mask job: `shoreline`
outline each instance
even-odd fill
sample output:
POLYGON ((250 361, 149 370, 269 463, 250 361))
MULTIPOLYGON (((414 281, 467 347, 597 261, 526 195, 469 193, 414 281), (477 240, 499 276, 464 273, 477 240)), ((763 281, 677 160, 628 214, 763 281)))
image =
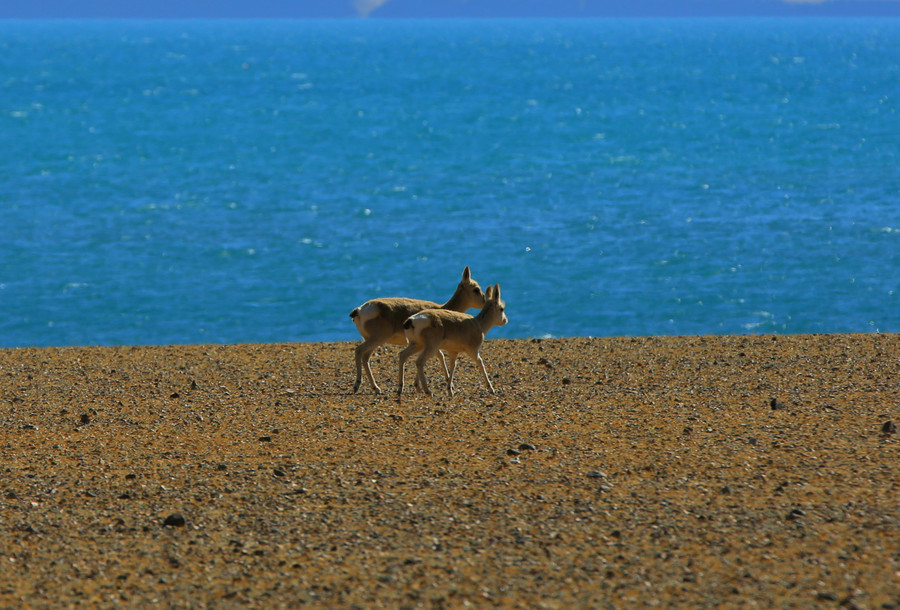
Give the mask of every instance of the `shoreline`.
MULTIPOLYGON (((509 342, 576 341, 580 340, 593 341, 664 340, 718 339, 765 338, 807 338, 826 337, 838 338, 842 337, 893 336, 900 336, 900 332, 873 330, 874 331, 834 332, 765 333, 683 334, 631 335, 535 336, 506 338, 494 337, 489 333, 484 342, 509 342)), ((279 341, 253 341, 229 343, 206 342, 194 343, 148 344, 92 344, 0 346, 0 351, 34 350, 151 349, 184 348, 188 349, 199 348, 287 346, 307 346, 358 345, 361 339, 350 339, 279 341)))
POLYGON ((411 391, 396 399, 396 348, 381 349, 372 359, 373 372, 386 395, 376 397, 366 384, 353 395, 353 342, 167 346, 0 348, 0 417, 5 432, 0 487, 0 605, 162 605, 173 607, 219 605, 413 607, 451 606, 599 607, 643 604, 900 607, 900 501, 900 478, 896 475, 900 421, 900 334, 822 335, 730 335, 541 339, 486 339, 483 355, 497 395, 489 395, 471 361, 461 357, 453 398, 445 395, 435 362, 428 364, 434 398, 411 391))

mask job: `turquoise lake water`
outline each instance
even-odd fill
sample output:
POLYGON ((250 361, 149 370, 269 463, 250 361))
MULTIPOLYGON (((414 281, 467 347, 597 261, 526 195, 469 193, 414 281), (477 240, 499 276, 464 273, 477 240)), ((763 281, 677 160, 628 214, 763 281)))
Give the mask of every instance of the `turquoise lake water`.
POLYGON ((0 346, 280 342, 358 339, 347 312, 369 298, 388 295, 447 300, 467 264, 480 284, 501 283, 510 322, 490 337, 512 337, 900 331, 900 20, 682 20, 486 21, 0 21, 0 227, 0 346))

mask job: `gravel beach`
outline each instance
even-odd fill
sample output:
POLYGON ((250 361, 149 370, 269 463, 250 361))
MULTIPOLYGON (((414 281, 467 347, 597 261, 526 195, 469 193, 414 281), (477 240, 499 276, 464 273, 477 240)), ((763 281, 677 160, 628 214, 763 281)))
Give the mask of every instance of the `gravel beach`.
POLYGON ((436 362, 428 367, 434 398, 414 391, 411 360, 403 399, 396 397, 398 348, 381 349, 371 363, 385 395, 375 396, 367 384, 353 395, 353 343, 0 349, 0 607, 285 607, 434 608, 447 607, 592 608, 644 606, 813 607, 900 608, 900 334, 855 335, 737 336, 488 340, 482 353, 497 394, 489 395, 471 360, 461 358, 452 399, 445 393, 436 362))

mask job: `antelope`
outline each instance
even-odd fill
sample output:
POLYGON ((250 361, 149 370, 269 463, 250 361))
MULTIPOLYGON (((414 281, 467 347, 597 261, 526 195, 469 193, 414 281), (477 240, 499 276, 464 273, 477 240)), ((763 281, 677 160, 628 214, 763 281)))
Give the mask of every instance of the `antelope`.
POLYGON ((480 352, 487 332, 494 326, 502 326, 508 322, 505 312, 505 303, 501 300, 500 285, 487 287, 485 305, 475 318, 467 314, 438 309, 425 310, 409 317, 402 326, 409 344, 399 355, 399 380, 398 395, 402 393, 404 385, 404 368, 407 358, 418 352, 422 352, 416 360, 417 372, 417 386, 422 388, 425 393, 432 395, 424 375, 424 366, 427 360, 444 350, 449 354, 449 368, 445 365, 445 375, 450 396, 454 395, 452 383, 458 354, 463 351, 478 363, 486 385, 491 393, 495 393, 489 378, 480 352))
POLYGON ((464 312, 471 308, 481 309, 485 302, 485 297, 478 283, 471 278, 470 268, 466 266, 462 274, 462 278, 451 298, 443 305, 430 301, 405 298, 384 298, 371 300, 354 309, 350 315, 364 340, 355 350, 356 376, 354 392, 358 392, 361 384, 363 367, 376 394, 382 394, 381 388, 377 385, 370 367, 370 359, 375 350, 386 343, 394 345, 407 345, 407 339, 404 333, 403 324, 411 316, 424 310, 446 310, 456 312, 464 312))

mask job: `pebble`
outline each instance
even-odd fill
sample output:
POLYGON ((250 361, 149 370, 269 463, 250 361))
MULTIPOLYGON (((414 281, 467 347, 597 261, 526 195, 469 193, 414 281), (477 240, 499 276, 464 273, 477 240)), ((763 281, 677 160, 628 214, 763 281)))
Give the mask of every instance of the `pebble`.
POLYGON ((163 525, 173 527, 182 527, 186 525, 186 521, 183 515, 179 513, 173 513, 167 517, 164 521, 163 525))
POLYGON ((894 434, 897 430, 896 426, 891 420, 887 420, 882 426, 881 431, 884 434, 894 434))
POLYGON ((806 514, 803 510, 795 508, 790 511, 786 518, 789 520, 797 520, 806 515, 806 514))
POLYGON ((280 468, 274 468, 273 470, 273 474, 278 477, 282 477, 286 476, 286 472, 280 468))
POLYGON ((83 413, 80 417, 80 425, 86 425, 90 423, 90 418, 88 414, 87 413, 83 413))
POLYGON ((520 455, 521 452, 515 449, 511 448, 507 450, 507 455, 514 456, 520 455))
POLYGON ((771 398, 770 402, 770 406, 772 410, 780 410, 785 408, 785 404, 779 401, 775 398, 771 398))
POLYGON ((263 436, 258 439, 261 442, 270 442, 272 441, 272 437, 270 436, 263 436))
POLYGON ((523 443, 518 446, 518 450, 521 451, 533 451, 537 448, 535 446, 529 443, 523 443))
POLYGON ((587 477, 592 478, 606 478, 607 476, 606 474, 600 471, 595 470, 587 473, 587 477))
POLYGON ((30 523, 26 523, 19 527, 19 530, 28 533, 33 534, 37 533, 37 531, 30 523))

